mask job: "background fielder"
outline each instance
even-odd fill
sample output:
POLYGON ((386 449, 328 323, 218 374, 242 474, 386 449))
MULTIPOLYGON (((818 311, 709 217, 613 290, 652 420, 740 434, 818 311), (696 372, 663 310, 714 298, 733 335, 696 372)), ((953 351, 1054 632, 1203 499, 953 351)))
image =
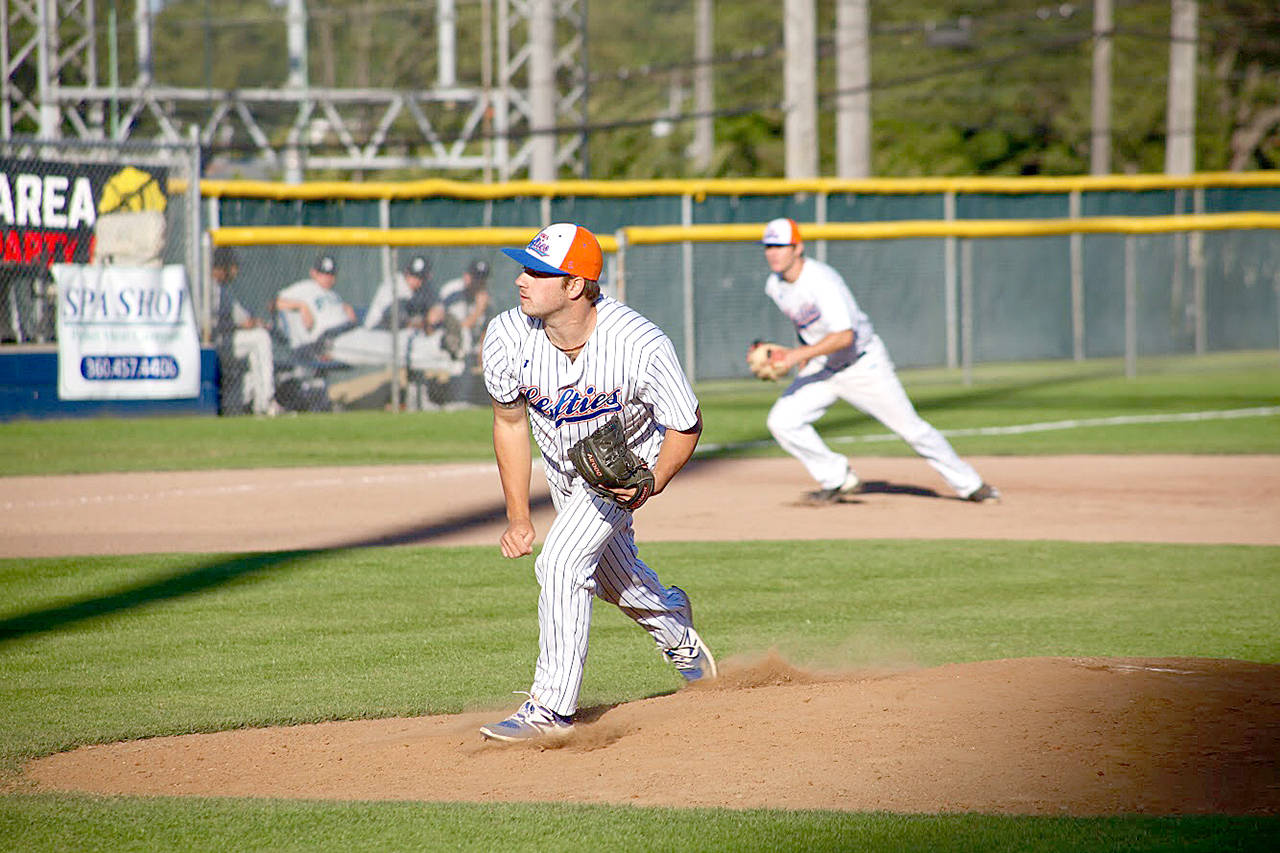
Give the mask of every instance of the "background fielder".
POLYGON ((594 235, 577 225, 562 222, 541 230, 525 249, 502 250, 525 268, 516 280, 520 305, 493 318, 485 332, 483 358, 485 383, 493 402, 493 439, 509 522, 499 542, 504 557, 515 558, 531 553, 535 535, 529 504, 531 457, 528 437, 530 426, 540 450, 556 514, 534 566, 539 585, 539 651, 529 700, 509 718, 480 728, 487 738, 511 741, 569 730, 577 704, 585 667, 593 595, 613 603, 644 628, 687 681, 715 676, 715 661, 693 627, 689 597, 677 587, 664 587, 653 570, 638 557, 630 511, 587 488, 568 457, 569 448, 613 418, 620 417, 629 447, 654 471, 656 496, 691 457, 702 428, 698 403, 665 333, 632 309, 599 293, 602 253, 594 235))
POLYGON ((782 218, 768 222, 763 237, 766 261, 771 271, 764 289, 778 307, 795 325, 802 345, 783 349, 777 357, 782 368, 800 367, 798 375, 771 408, 766 425, 781 447, 800 460, 822 488, 808 496, 812 502, 832 502, 860 491, 862 486, 848 459, 827 447, 813 425, 840 398, 881 422, 910 445, 938 471, 959 497, 976 502, 999 501, 1000 493, 959 457, 944 436, 918 415, 900 383, 887 350, 839 272, 823 262, 805 257, 800 231, 794 220, 782 218))

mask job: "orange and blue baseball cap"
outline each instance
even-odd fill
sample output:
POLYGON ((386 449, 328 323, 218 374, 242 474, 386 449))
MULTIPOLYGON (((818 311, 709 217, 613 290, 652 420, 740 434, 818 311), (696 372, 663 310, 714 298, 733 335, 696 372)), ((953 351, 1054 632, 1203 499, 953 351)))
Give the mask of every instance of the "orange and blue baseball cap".
POLYGON ((778 218, 767 223, 761 242, 766 246, 782 246, 793 245, 801 242, 800 230, 794 220, 787 218, 778 218))
POLYGON ((555 223, 541 230, 524 249, 502 249, 503 253, 526 268, 550 275, 562 275, 579 276, 590 281, 599 281, 603 266, 602 250, 596 238, 589 230, 572 223, 555 223))

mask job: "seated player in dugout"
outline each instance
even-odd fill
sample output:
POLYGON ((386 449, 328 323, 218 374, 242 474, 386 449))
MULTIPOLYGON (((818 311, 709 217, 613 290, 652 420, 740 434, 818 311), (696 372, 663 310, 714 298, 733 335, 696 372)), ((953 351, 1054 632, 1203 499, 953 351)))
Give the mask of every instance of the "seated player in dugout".
POLYGON ((438 308, 434 308, 428 319, 428 323, 443 323, 448 318, 452 318, 465 333, 471 343, 466 355, 469 365, 478 366, 485 325, 488 321, 491 298, 487 286, 490 270, 489 263, 480 259, 473 259, 461 276, 446 282, 440 288, 438 308))
MULTIPOLYGON (((422 330, 411 325, 394 332, 389 328, 376 328, 355 323, 356 311, 335 290, 339 266, 333 254, 324 253, 313 264, 308 277, 285 288, 276 296, 275 305, 288 332, 289 344, 296 350, 314 350, 315 357, 351 366, 389 366, 394 348, 402 363, 415 370, 440 372, 457 375, 462 369, 462 362, 444 343, 440 334, 424 335, 422 330)), ((426 270, 419 266, 422 276, 404 276, 405 287, 409 288, 410 279, 425 280, 426 270)), ((406 313, 413 313, 412 295, 407 304, 406 313)), ((390 306, 392 289, 388 287, 385 303, 390 306)))
POLYGON ((363 328, 389 330, 392 326, 392 314, 394 305, 398 328, 429 329, 428 313, 438 301, 432 283, 432 264, 425 255, 415 254, 406 261, 399 272, 393 275, 391 280, 382 282, 374 294, 362 323, 363 328))
POLYGON ((276 399, 274 355, 272 340, 267 324, 249 312, 236 296, 232 288, 240 269, 239 255, 231 247, 219 246, 214 249, 211 267, 211 277, 216 286, 211 290, 213 321, 212 340, 221 361, 223 382, 228 382, 232 376, 239 376, 239 386, 244 403, 253 414, 273 416, 284 411, 276 399), (244 365, 243 371, 238 370, 240 363, 244 365))

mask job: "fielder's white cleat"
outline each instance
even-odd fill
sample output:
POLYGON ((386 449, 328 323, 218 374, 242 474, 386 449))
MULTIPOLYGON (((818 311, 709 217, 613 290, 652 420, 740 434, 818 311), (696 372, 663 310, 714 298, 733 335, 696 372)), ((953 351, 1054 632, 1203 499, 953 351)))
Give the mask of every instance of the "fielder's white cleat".
POLYGON ((990 483, 984 483, 965 496, 964 500, 976 503, 1000 503, 1000 490, 990 483))
POLYGON ((816 490, 806 494, 806 502, 815 505, 820 505, 840 502, 847 498, 860 493, 864 490, 864 485, 853 471, 849 469, 845 479, 841 485, 832 488, 816 490))
POLYGON ((999 503, 1001 499, 1001 494, 997 488, 987 483, 983 482, 976 490, 964 498, 964 500, 977 503, 999 503))

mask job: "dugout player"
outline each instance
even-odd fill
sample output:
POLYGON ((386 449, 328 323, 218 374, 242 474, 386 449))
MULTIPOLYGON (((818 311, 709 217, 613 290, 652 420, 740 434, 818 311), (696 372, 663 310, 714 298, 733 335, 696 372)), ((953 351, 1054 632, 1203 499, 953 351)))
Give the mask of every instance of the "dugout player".
MULTIPOLYGON (((281 290, 275 300, 275 309, 281 317, 291 347, 300 352, 314 352, 320 357, 342 365, 384 366, 389 364, 393 345, 393 332, 386 328, 371 328, 357 324, 355 309, 335 291, 338 268, 336 258, 325 252, 317 257, 309 272, 309 276, 281 290)), ((443 334, 423 335, 415 328, 405 327, 396 331, 396 347, 410 368, 423 371, 440 371, 454 376, 462 371, 463 364, 445 345, 443 334)), ((409 304, 405 310, 407 315, 414 309, 409 304)))
POLYGON ((391 330, 392 307, 395 303, 398 328, 424 329, 427 325, 427 313, 436 302, 436 293, 430 285, 432 270, 430 260, 423 255, 413 255, 403 266, 399 274, 394 274, 391 280, 382 282, 374 294, 361 325, 366 329, 391 330))
POLYGON ((804 256, 804 245, 797 223, 784 217, 767 223, 762 240, 766 262, 771 272, 764 287, 768 295, 796 327, 801 345, 783 350, 782 368, 799 367, 798 375, 771 408, 767 420, 768 429, 783 449, 800 460, 822 488, 807 495, 810 503, 833 503, 862 490, 862 484, 847 458, 830 450, 812 425, 840 398, 871 416, 898 435, 937 470, 960 498, 979 503, 999 501, 1000 493, 957 455, 945 437, 918 415, 900 383, 888 351, 842 277, 832 266, 804 256))
POLYGON ((511 559, 532 553, 535 532, 530 513, 530 428, 540 449, 556 515, 533 567, 539 584, 539 652, 528 700, 510 717, 479 729, 488 740, 517 741, 570 731, 585 668, 593 594, 614 604, 644 628, 687 682, 716 676, 712 654, 693 627, 689 597, 679 587, 664 587, 653 570, 638 557, 630 511, 588 489, 567 455, 570 447, 614 417, 620 417, 630 448, 647 462, 655 477, 654 495, 659 494, 691 457, 702 430, 700 407, 665 333, 630 307, 601 294, 602 249, 589 230, 567 222, 543 228, 525 248, 502 250, 524 268, 515 281, 519 305, 495 317, 487 326, 483 349, 484 378, 493 408, 493 440, 508 522, 499 542, 502 555, 511 559))
POLYGON ((223 382, 235 372, 234 363, 244 362, 243 395, 253 414, 276 416, 284 410, 275 397, 274 358, 272 340, 266 324, 247 310, 233 292, 232 283, 238 276, 240 266, 238 254, 230 247, 221 246, 214 249, 210 276, 217 286, 211 290, 213 317, 212 340, 223 366, 223 382))

